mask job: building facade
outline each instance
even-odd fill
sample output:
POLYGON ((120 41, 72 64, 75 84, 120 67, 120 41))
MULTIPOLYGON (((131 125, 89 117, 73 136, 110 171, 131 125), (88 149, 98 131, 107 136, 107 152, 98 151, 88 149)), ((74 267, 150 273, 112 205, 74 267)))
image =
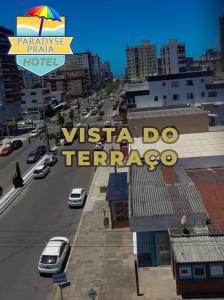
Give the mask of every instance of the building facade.
POLYGON ((151 44, 147 41, 143 41, 141 45, 139 46, 127 47, 126 50, 126 57, 127 73, 127 77, 129 81, 133 81, 144 80, 146 76, 157 74, 157 63, 156 50, 156 46, 151 44))
POLYGON ((214 81, 214 71, 202 71, 200 72, 189 72, 156 76, 151 76, 147 78, 148 82, 148 92, 137 84, 126 84, 125 89, 125 95, 127 107, 145 108, 150 107, 156 107, 178 105, 196 105, 223 102, 224 100, 224 87, 222 82, 214 81))
POLYGON ((220 38, 221 54, 221 69, 223 73, 224 71, 224 16, 220 17, 220 38))
POLYGON ((13 31, 10 30, 1 25, 0 26, 0 78, 1 84, 0 82, 1 87, 0 96, 0 122, 4 122, 4 120, 13 120, 17 119, 21 117, 21 99, 20 78, 20 74, 15 61, 15 56, 11 55, 7 55, 10 47, 10 43, 7 36, 13 36, 13 31))
POLYGON ((37 120, 43 118, 44 114, 44 108, 46 112, 47 107, 51 104, 51 99, 50 90, 47 88, 37 88, 33 89, 22 89, 21 93, 22 97, 21 105, 22 109, 23 118, 29 120, 37 120))
POLYGON ((171 74, 175 73, 184 72, 186 71, 185 54, 185 44, 177 41, 178 40, 170 40, 166 45, 162 46, 160 51, 162 62, 162 73, 165 74, 171 74))
POLYGON ((104 61, 103 63, 102 61, 101 68, 101 73, 102 81, 105 82, 109 82, 113 80, 113 75, 111 70, 110 63, 108 61, 104 61))

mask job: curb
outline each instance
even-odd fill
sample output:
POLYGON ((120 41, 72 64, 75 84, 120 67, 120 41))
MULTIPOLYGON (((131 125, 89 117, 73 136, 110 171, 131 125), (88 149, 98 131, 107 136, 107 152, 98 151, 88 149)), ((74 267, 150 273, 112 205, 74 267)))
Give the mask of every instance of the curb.
POLYGON ((85 207, 89 201, 91 197, 90 197, 92 189, 93 189, 93 186, 96 180, 96 176, 98 171, 98 168, 95 173, 89 190, 87 200, 85 204, 84 209, 83 209, 81 218, 77 229, 76 234, 74 238, 74 240, 72 244, 70 254, 68 259, 67 262, 64 272, 66 272, 71 258, 72 256, 75 244, 75 242, 76 242, 80 227, 81 227, 82 220, 84 215, 88 210, 85 209, 85 207))

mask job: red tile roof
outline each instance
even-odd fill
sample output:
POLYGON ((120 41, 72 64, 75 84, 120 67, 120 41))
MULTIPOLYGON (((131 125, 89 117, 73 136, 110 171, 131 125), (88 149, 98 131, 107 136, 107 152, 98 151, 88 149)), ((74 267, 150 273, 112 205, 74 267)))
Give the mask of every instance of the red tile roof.
POLYGON ((223 234, 224 232, 224 168, 215 168, 211 169, 206 169, 188 170, 187 173, 191 179, 194 183, 197 189, 201 195, 204 205, 207 211, 212 223, 214 227, 217 232, 223 234))

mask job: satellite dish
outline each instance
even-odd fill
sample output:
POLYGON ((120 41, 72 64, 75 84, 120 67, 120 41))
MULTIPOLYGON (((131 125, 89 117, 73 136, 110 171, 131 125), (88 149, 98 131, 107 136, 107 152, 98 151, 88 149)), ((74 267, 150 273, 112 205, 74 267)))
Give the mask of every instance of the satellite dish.
POLYGON ((187 223, 187 217, 185 214, 183 217, 182 215, 181 221, 181 225, 186 225, 187 223))

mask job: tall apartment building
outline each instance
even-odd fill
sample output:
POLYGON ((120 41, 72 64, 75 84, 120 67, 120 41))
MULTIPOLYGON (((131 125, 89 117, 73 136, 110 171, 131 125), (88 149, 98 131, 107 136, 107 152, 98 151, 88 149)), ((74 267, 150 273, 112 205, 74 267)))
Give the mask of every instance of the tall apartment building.
POLYGON ((186 71, 185 56, 185 44, 177 41, 178 40, 170 40, 167 44, 161 47, 161 51, 160 51, 162 62, 162 66, 163 74, 172 74, 186 71))
POLYGON ((13 36, 13 31, 10 30, 1 25, 0 26, 0 122, 4 122, 6 120, 13 120, 19 118, 21 115, 21 91, 20 87, 21 77, 15 61, 15 56, 11 55, 7 55, 10 47, 10 43, 7 36, 13 36))
POLYGON ((128 80, 133 81, 144 80, 146 76, 148 76, 153 75, 157 73, 157 63, 156 50, 156 46, 151 44, 147 41, 142 41, 142 44, 139 46, 127 47, 126 50, 126 56, 127 74, 128 80))
POLYGON ((111 81, 113 79, 113 75, 111 71, 110 63, 108 61, 104 61, 101 65, 101 75, 102 79, 104 82, 111 81))
POLYGON ((220 39, 221 55, 221 69, 223 73, 224 71, 224 16, 220 17, 220 39))
POLYGON ((88 75, 86 79, 88 87, 94 89, 98 89, 100 86, 101 77, 100 76, 100 59, 98 55, 94 53, 87 51, 88 52, 78 53, 74 55, 70 55, 66 62, 69 65, 74 65, 76 69, 83 70, 85 70, 88 75))

